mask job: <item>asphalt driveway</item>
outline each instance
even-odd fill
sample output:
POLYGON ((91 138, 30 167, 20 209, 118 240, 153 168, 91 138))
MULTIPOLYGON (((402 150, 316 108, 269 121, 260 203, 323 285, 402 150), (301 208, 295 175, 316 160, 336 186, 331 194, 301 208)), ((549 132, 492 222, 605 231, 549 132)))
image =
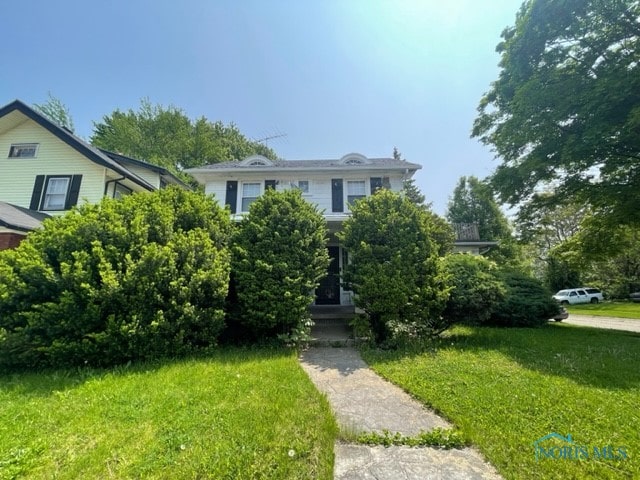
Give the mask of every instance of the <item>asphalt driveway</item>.
POLYGON ((640 319, 629 319, 613 317, 569 314, 569 318, 562 321, 569 324, 599 328, 620 330, 636 332, 640 332, 640 319))

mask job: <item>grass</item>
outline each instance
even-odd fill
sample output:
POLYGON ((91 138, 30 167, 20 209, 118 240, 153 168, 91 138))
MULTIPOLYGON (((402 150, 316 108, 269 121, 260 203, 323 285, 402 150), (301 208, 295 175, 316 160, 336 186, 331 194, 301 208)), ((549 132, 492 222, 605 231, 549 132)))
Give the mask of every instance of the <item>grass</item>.
POLYGON ((624 302, 602 302, 597 304, 584 304, 570 305, 566 306, 569 313, 584 315, 606 316, 635 319, 640 319, 640 303, 624 302))
MULTIPOLYGON (((506 479, 537 478, 640 478, 640 438, 638 434, 640 395, 640 335, 578 327, 561 324, 551 324, 541 329, 508 329, 456 327, 434 346, 398 351, 364 350, 364 358, 376 371, 400 386, 453 422, 466 439, 476 445, 506 479), (627 460, 584 458, 580 460, 544 458, 536 462, 533 442, 552 432, 565 436, 571 434, 576 444, 587 446, 592 455, 594 446, 626 447, 627 460)), ((554 439, 543 444, 548 448, 563 445, 554 439)))
POLYGON ((145 478, 287 479, 332 478, 333 445, 337 429, 326 400, 319 394, 299 366, 295 353, 264 349, 224 349, 206 358, 159 362, 99 371, 88 369, 0 376, 0 479, 29 478, 83 479, 98 478, 145 478))

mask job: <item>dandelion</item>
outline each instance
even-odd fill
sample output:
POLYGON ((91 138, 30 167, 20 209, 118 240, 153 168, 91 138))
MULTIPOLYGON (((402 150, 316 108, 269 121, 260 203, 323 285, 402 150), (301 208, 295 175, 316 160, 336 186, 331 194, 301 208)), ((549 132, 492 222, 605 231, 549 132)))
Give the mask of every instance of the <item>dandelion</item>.
POLYGON ((288 451, 288 455, 291 459, 292 458, 294 457, 296 452, 294 451, 296 450, 291 449, 288 451))

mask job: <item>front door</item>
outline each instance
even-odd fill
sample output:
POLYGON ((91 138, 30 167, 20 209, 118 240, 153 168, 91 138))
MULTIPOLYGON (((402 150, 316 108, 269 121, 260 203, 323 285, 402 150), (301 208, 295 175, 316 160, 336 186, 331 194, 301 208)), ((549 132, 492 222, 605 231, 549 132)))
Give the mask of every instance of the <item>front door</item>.
POLYGON ((328 246, 328 252, 330 259, 327 276, 322 279, 319 286, 316 290, 316 305, 340 305, 340 278, 339 257, 340 249, 336 246, 328 246))

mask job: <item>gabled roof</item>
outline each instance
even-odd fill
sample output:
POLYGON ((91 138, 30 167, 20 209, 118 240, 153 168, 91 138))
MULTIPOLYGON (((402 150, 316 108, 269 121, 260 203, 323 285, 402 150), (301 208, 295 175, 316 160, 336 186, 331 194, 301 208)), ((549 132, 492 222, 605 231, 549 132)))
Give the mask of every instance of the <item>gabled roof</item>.
POLYGON ((0 134, 3 129, 3 120, 9 116, 12 112, 18 112, 37 123, 64 142, 90 160, 99 165, 110 169, 148 190, 154 190, 155 188, 145 180, 127 169, 121 165, 104 153, 75 135, 68 130, 58 125, 24 103, 19 100, 16 100, 0 109, 0 134))
POLYGON ((40 228, 43 220, 50 217, 49 215, 0 201, 0 226, 12 229, 26 232, 40 228))
POLYGON ((97 149, 121 165, 131 165, 147 169, 157 173, 168 183, 175 184, 182 186, 183 188, 191 190, 193 188, 182 181, 182 180, 165 168, 140 160, 136 159, 100 148, 97 149))
MULTIPOLYGON (((190 173, 236 172, 243 171, 253 172, 268 171, 288 171, 337 170, 352 171, 361 169, 366 170, 408 170, 414 172, 422 167, 418 164, 392 158, 367 158, 362 155, 353 153, 338 159, 306 160, 279 160, 263 162, 251 161, 231 161, 212 164, 185 170, 190 173), (349 160, 358 160, 356 162, 349 160)), ((255 155, 249 158, 256 159, 255 155)))

